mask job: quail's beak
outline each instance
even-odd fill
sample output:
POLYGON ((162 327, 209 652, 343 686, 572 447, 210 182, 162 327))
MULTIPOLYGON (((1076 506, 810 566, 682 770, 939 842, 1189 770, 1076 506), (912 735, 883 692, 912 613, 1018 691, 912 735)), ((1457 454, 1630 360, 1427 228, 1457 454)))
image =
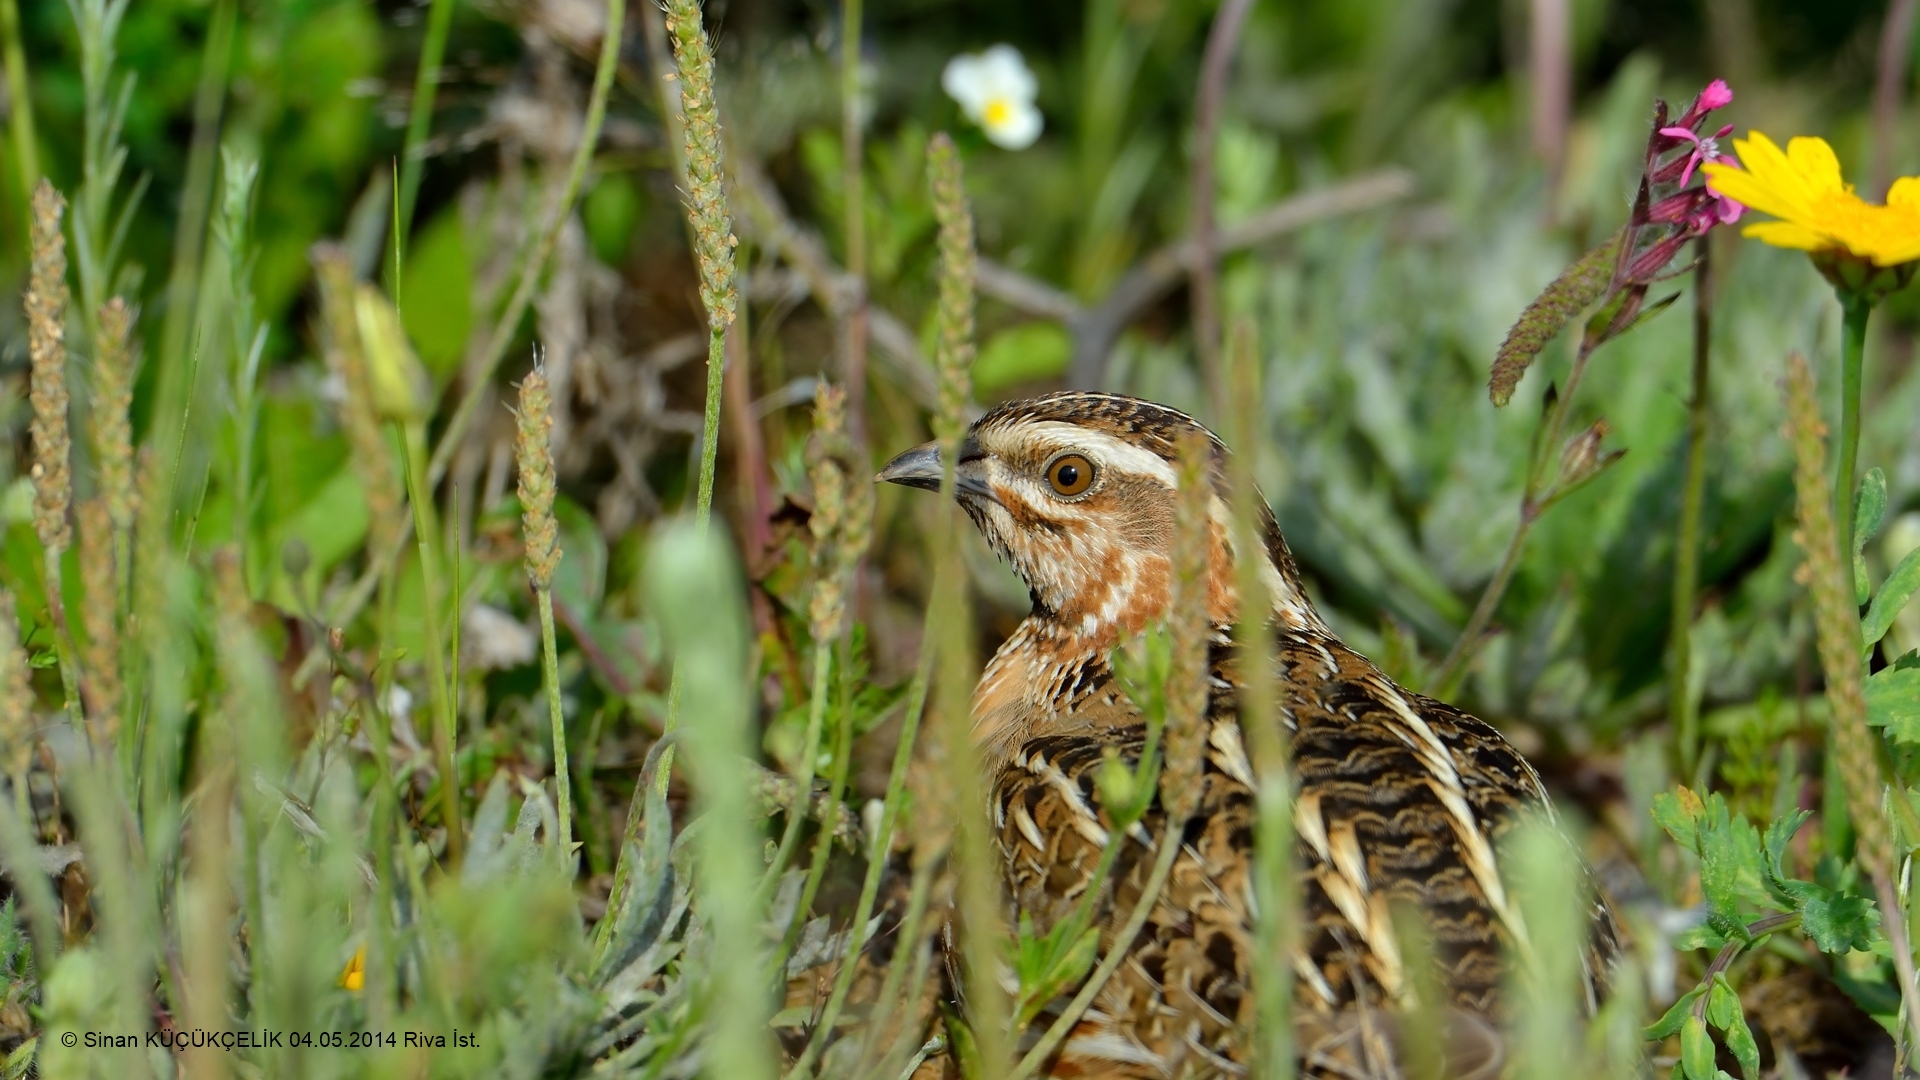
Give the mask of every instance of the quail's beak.
MULTIPOLYGON (((937 442, 930 442, 901 453, 881 469, 875 476, 876 482, 889 482, 932 491, 939 491, 942 477, 942 463, 937 442)), ((956 495, 984 498, 995 502, 999 501, 982 477, 964 462, 956 469, 955 482, 956 495)))

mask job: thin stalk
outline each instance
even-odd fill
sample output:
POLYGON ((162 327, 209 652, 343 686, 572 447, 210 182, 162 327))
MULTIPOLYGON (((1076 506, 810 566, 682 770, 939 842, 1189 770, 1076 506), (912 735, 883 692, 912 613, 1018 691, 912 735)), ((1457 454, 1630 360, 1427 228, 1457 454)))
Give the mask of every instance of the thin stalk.
MULTIPOLYGON (((831 642, 816 642, 814 646, 814 666, 803 755, 796 781, 796 795, 775 854, 766 871, 759 892, 762 904, 770 896, 795 848, 802 823, 806 818, 824 721, 831 662, 831 642)), ((796 909, 795 922, 804 921, 805 906, 796 909)), ((784 949, 775 956, 776 962, 783 962, 784 949)), ((831 833, 823 821, 823 832, 831 833)))
POLYGON ((1190 277, 1194 339, 1203 377, 1217 412, 1223 413, 1229 404, 1226 394, 1227 381, 1221 369, 1221 343, 1215 209, 1215 158, 1218 129, 1226 92, 1228 71, 1245 20, 1253 4, 1251 0, 1224 0, 1214 18, 1205 47, 1196 104, 1194 157, 1191 168, 1190 190, 1194 254, 1190 277))
POLYGON ((1855 495, 1855 474, 1859 440, 1864 349, 1872 302, 1859 295, 1841 291, 1839 297, 1843 310, 1840 426, 1837 435, 1834 501, 1840 556, 1844 565, 1850 567, 1854 551, 1853 530, 1853 503, 1855 495))
POLYGON ((703 531, 707 528, 711 515, 717 463, 717 453, 722 400, 726 330, 713 328, 709 336, 707 371, 694 524, 703 531))
POLYGON ((943 1035, 936 1035, 921 1046, 898 1073, 898 1080, 910 1080, 918 1071, 921 1065, 932 1055, 943 1052, 948 1047, 948 1039, 943 1035))
POLYGON ((848 430, 856 446, 866 446, 865 400, 868 339, 867 284, 867 249, 865 219, 863 128, 861 123, 859 65, 862 36, 863 0, 842 0, 840 74, 843 219, 846 267, 850 279, 859 285, 858 297, 845 314, 842 330, 844 351, 842 380, 848 392, 848 430))
POLYGON ((607 0, 605 30, 580 142, 574 153, 563 192, 521 268, 520 277, 477 362, 466 372, 467 388, 436 445, 426 473, 429 487, 438 485, 477 410, 533 296, 542 273, 577 200, 605 118, 608 97, 617 67, 625 10, 624 0, 607 0))
POLYGON ((553 743, 556 806, 559 817, 560 851, 564 859, 572 860, 572 790, 566 731, 559 687, 555 626, 553 614, 551 588, 535 590, 540 621, 543 656, 543 675, 553 743))
POLYGON ((392 973, 398 970, 398 958, 393 944, 396 935, 393 920, 397 864, 395 833, 399 802, 397 797, 391 755, 392 733, 378 688, 374 700, 363 703, 363 722, 370 736, 374 752, 377 788, 371 813, 369 845, 375 873, 373 909, 368 918, 370 946, 367 962, 367 986, 370 1019, 377 1023, 390 1020, 400 993, 392 973))
MULTIPOLYGON (((148 996, 157 972, 170 1000, 181 1001, 184 997, 168 975, 169 965, 155 963, 161 953, 158 912, 154 908, 155 895, 146 886, 148 879, 127 826, 131 820, 120 797, 117 773, 99 763, 87 763, 72 771, 66 781, 71 784, 75 832, 84 854, 96 919, 92 937, 103 957, 110 958, 104 991, 111 1004, 104 1010, 125 1031, 144 1031, 149 1013, 148 996)), ((153 1075, 147 1058, 129 1054, 120 1074, 131 1080, 153 1075)))
POLYGON ((1453 645, 1434 680, 1435 693, 1445 697, 1454 690, 1465 673, 1466 666, 1474 652, 1516 568, 1526 538, 1537 517, 1537 512, 1523 499, 1521 515, 1494 576, 1484 590, 1464 629, 1453 645))
MULTIPOLYGON (((883 1034, 897 1004, 903 985, 921 985, 918 977, 906 983, 908 963, 918 968, 925 963, 928 949, 920 934, 929 900, 934 873, 944 856, 944 851, 917 858, 910 886, 908 909, 898 929, 897 944, 883 980, 880 993, 866 1023, 866 1042, 862 1048, 861 1061, 868 1061, 876 1039, 883 1034)), ((890 1051, 880 1064, 881 1075, 887 1071, 885 1067, 896 1055, 897 1051, 890 1051)))
MULTIPOLYGON (((973 623, 965 594, 965 576, 956 541, 961 527, 959 506, 950 494, 943 498, 946 572, 942 576, 954 594, 946 606, 947 617, 937 624, 941 649, 937 735, 944 751, 954 828, 954 861, 957 865, 956 900, 959 951, 963 962, 967 1013, 982 1071, 989 1076, 999 1076, 1013 1055, 1011 1023, 1013 998, 999 979, 1005 943, 1012 937, 1002 885, 1000 854, 989 814, 991 777, 972 733, 971 692, 980 670, 972 654, 973 623)), ((943 458, 957 459, 957 445, 943 458)))
MULTIPOLYGON (((836 726, 832 773, 829 779, 825 805, 830 808, 839 807, 845 791, 850 764, 853 737, 852 680, 849 674, 850 645, 843 640, 840 644, 841 656, 838 679, 838 722, 836 726)), ((794 918, 790 923, 777 955, 782 963, 793 947, 803 926, 806 912, 810 911, 823 881, 834 839, 834 830, 823 820, 817 834, 794 918)))
MULTIPOLYGON (((725 331, 722 327, 710 330, 703 421, 695 512, 695 527, 704 533, 710 522, 717 461, 717 449, 723 390, 725 331)), ((663 734, 670 734, 677 729, 681 702, 680 677, 677 666, 670 680, 666 713, 663 722, 663 734)), ((656 781, 664 793, 671 779, 674 750, 670 745, 665 751, 656 781)))
POLYGON ((430 498, 431 489, 423 473, 426 446, 425 423, 411 420, 401 428, 405 472, 425 596, 424 618, 428 675, 433 713, 433 739, 438 767, 441 772, 441 813, 447 832, 446 857, 451 865, 459 865, 465 847, 460 807, 460 782, 457 769, 455 720, 450 704, 436 600, 441 594, 435 539, 439 535, 430 498))
POLYGON ((430 10, 413 92, 402 158, 393 241, 397 249, 409 231, 424 165, 422 150, 430 125, 437 93, 438 75, 444 55, 454 5, 453 0, 433 0, 430 10))
POLYGON ((1131 945, 1149 917, 1181 848, 1180 838, 1186 822, 1169 815, 1159 841, 1159 849, 1148 880, 1136 904, 1105 957, 1041 1039, 1021 1060, 1005 1080, 1023 1080, 1032 1075, 1052 1055, 1085 1013, 1095 997, 1131 952, 1131 945))
POLYGON ((197 381, 197 351, 189 346, 196 318, 198 287, 214 182, 214 160, 233 50, 236 16, 234 0, 217 0, 211 17, 194 102, 194 125, 166 297, 167 315, 162 328, 161 364, 152 415, 157 419, 181 417, 180 424, 155 423, 153 445, 162 469, 161 481, 149 497, 159 497, 171 511, 183 453, 188 443, 187 418, 197 381))
POLYGON ((1542 420, 1542 428, 1529 461, 1519 520, 1497 571, 1485 589, 1433 681, 1434 692, 1444 696, 1454 690, 1463 676, 1510 581, 1528 534, 1554 497, 1552 489, 1555 478, 1551 468, 1559 459, 1566 420, 1594 347, 1583 339, 1570 370, 1565 389, 1546 410, 1542 420))
MULTIPOLYGON (((63 592, 62 550, 58 548, 45 549, 43 566, 44 586, 55 633, 56 654, 63 695, 63 705, 75 729, 83 732, 87 730, 80 697, 80 675, 77 649, 67 618, 63 592)), ((101 753, 104 748, 94 746, 94 753, 101 753)))
MULTIPOLYGON (((186 997, 182 1018, 195 1029, 219 1030, 230 1016, 228 926, 233 916, 229 866, 232 845, 229 828, 234 801, 234 774, 240 770, 222 722, 203 726, 200 741, 205 780, 196 795, 196 807, 189 842, 189 867, 177 895, 179 931, 183 953, 186 997)), ((225 1078, 228 1054, 214 1044, 189 1049, 182 1059, 188 1073, 198 1077, 225 1078)))
MULTIPOLYGON (((1276 1080, 1291 1076, 1295 1065, 1291 1011, 1294 973, 1289 962, 1297 932, 1298 886, 1294 878, 1290 751, 1279 716, 1273 597, 1261 572, 1264 560, 1249 558, 1236 565, 1241 606, 1234 634, 1244 676, 1240 690, 1241 720, 1256 773, 1255 867, 1255 948, 1252 975, 1256 1009, 1253 1053, 1257 1075, 1276 1080)), ((1253 448, 1259 445, 1260 401, 1258 350, 1251 321, 1237 320, 1225 358, 1234 409, 1224 415, 1232 422, 1228 435, 1243 451, 1230 459, 1236 551, 1264 552, 1264 543, 1255 530, 1261 508, 1253 468, 1253 448)))
POLYGON ((1694 284, 1695 309, 1686 467, 1677 540, 1670 629, 1669 710, 1677 741, 1676 748, 1681 777, 1693 777, 1699 751, 1698 705, 1691 691, 1691 635, 1700 563, 1700 536, 1705 470, 1705 448, 1710 398, 1710 353, 1712 292, 1710 236, 1697 241, 1698 259, 1694 284))
POLYGON ((39 846, 32 831, 31 807, 26 786, 26 773, 13 776, 15 798, 12 807, 0 802, 0 863, 7 865, 9 877, 21 901, 31 934, 38 968, 43 973, 51 970, 63 947, 59 918, 60 906, 48 878, 37 866, 39 846))
MULTIPOLYGON (((867 945, 866 930, 901 809, 909 767, 929 689, 938 635, 932 631, 945 606, 937 603, 930 607, 916 670, 909 686, 900 736, 888 777, 880 827, 868 841, 871 853, 849 930, 850 938, 846 957, 858 957, 867 945)), ((856 963, 843 962, 820 1018, 805 1049, 787 1075, 792 1078, 808 1077, 825 1046, 825 1038, 834 1028, 853 980, 856 963)))
POLYGON ((41 175, 37 147, 17 0, 0 0, 0 50, 3 50, 11 106, 10 125, 23 209, 35 184, 41 175))

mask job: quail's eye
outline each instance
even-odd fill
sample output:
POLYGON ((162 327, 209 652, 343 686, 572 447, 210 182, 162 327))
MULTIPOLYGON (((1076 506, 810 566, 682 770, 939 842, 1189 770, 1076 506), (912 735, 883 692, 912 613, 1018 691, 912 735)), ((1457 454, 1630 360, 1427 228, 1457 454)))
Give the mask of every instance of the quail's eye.
POLYGON ((1091 462, 1082 455, 1069 453, 1056 458, 1047 466, 1046 477, 1050 485, 1057 494, 1070 497, 1082 494, 1088 490, 1094 480, 1094 468, 1091 462))

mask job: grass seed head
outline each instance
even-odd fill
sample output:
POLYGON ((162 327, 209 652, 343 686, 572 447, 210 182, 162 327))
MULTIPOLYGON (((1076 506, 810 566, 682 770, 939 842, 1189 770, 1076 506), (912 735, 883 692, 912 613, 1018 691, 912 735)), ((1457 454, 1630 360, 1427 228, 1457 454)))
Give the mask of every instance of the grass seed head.
POLYGON ((808 524, 814 541, 815 588, 809 606, 811 631, 817 643, 837 638, 843 626, 845 600, 842 553, 847 537, 848 474, 842 460, 845 448, 845 393, 840 389, 822 381, 817 388, 815 398, 815 427, 809 474, 815 504, 808 524))
POLYGON ((1785 432, 1796 456, 1794 473, 1799 527, 1794 534, 1806 555, 1802 578, 1813 600, 1818 651, 1824 672, 1832 716, 1830 732, 1850 811, 1857 831, 1860 861, 1871 874, 1884 875, 1896 869, 1881 803, 1885 786, 1875 745, 1877 738, 1868 726, 1859 652, 1860 631, 1850 574, 1843 569, 1837 541, 1818 400, 1810 370, 1803 356, 1790 357, 1786 391, 1788 420, 1785 432))
POLYGON ((1181 818, 1191 814, 1198 803, 1201 763, 1207 737, 1209 614, 1208 550, 1213 525, 1209 508, 1212 501, 1210 440, 1200 431, 1188 431, 1180 438, 1178 467, 1179 499, 1176 512, 1169 619, 1172 663, 1168 687, 1165 747, 1167 769, 1165 791, 1170 811, 1181 818))
POLYGON ((29 677, 29 665, 20 643, 19 629, 13 596, 4 589, 0 589, 0 747, 4 747, 5 759, 3 763, 9 776, 18 783, 30 767, 33 741, 33 700, 29 677))
POLYGON ((31 369, 32 440, 35 453, 31 473, 35 494, 35 526, 42 545, 49 551, 65 550, 72 540, 68 512, 71 499, 69 397, 66 376, 65 324, 70 297, 67 281, 66 241, 61 226, 66 202, 44 178, 32 192, 31 249, 31 275, 26 299, 31 369))
POLYGON ((686 193, 695 240, 695 254, 701 281, 701 300, 713 332, 720 332, 733 321, 737 300, 734 253, 737 242, 727 207, 722 166, 722 140, 713 80, 714 58, 703 25, 699 0, 671 0, 666 7, 681 96, 688 172, 686 193))
POLYGON ((118 619, 118 575, 113 542, 115 529, 107 496, 100 496, 83 501, 78 508, 80 567, 89 594, 81 613, 87 640, 83 658, 85 673, 82 690, 91 735, 98 750, 115 744, 123 695, 120 667, 121 637, 118 619))
POLYGON ((935 435, 945 444, 957 441, 965 427, 965 406, 971 394, 970 378, 974 352, 974 320, 976 261, 974 226, 967 200, 959 154, 950 137, 943 132, 935 135, 928 146, 928 158, 934 210, 939 230, 939 296, 936 314, 935 364, 938 390, 935 435))
POLYGON ((553 425, 551 393, 545 371, 537 366, 520 383, 515 449, 525 542, 525 560, 532 587, 538 591, 549 591, 560 554, 553 508, 556 485, 550 446, 551 429, 553 425))
POLYGON ((92 375, 93 404, 90 419, 95 466, 109 517, 115 531, 124 532, 132 528, 136 507, 133 470, 133 448, 130 418, 135 362, 132 328, 135 314, 123 298, 115 297, 99 308, 100 335, 92 375))

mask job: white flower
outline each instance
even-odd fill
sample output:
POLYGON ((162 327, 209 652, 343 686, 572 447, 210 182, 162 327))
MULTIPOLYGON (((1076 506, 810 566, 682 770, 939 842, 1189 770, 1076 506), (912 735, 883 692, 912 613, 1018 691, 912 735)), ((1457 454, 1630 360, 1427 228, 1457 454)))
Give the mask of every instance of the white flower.
POLYGON ((414 699, 412 693, 403 686, 396 683, 390 687, 385 703, 387 712, 391 718, 400 723, 408 722, 414 699))
POLYGON ((1008 149, 1025 149, 1037 139, 1043 127, 1043 118, 1035 103, 1038 83, 1017 49, 1004 43, 990 48, 981 54, 962 54, 951 59, 943 72, 942 87, 959 104, 968 118, 980 125, 991 142, 1008 149))

